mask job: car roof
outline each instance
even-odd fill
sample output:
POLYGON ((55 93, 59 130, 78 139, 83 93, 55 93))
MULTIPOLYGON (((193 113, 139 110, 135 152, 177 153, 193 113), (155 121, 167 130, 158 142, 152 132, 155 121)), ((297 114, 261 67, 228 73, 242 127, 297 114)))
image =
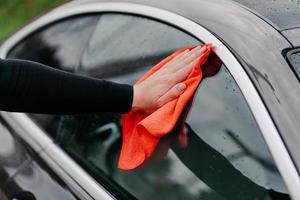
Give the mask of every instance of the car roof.
MULTIPOLYGON (((246 8, 250 11, 256 14, 274 26, 276 29, 281 30, 296 28, 300 27, 300 0, 288 0, 290 1, 284 0, 225 0, 229 3, 236 2, 242 7, 246 8)), ((99 1, 100 0, 75 0, 76 4, 86 4, 99 1)), ((186 5, 195 3, 195 0, 185 0, 184 3, 186 5)), ((156 1, 142 0, 139 2, 154 2, 156 1)), ((204 0, 198 0, 199 3, 204 0)), ((220 0, 220 4, 224 1, 220 0)), ((165 0, 167 4, 168 1, 169 0, 165 0)), ((175 0, 174 4, 177 4, 175 0)))
POLYGON ((295 28, 300 26, 300 1, 298 0, 233 0, 252 10, 265 18, 275 25, 279 30, 295 28))

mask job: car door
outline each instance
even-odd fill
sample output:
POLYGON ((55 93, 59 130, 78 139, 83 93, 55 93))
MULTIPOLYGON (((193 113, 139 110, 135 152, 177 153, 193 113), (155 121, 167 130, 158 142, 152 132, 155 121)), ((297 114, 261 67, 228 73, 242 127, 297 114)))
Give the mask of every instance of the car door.
MULTIPOLYGON (((185 124, 186 136, 179 135, 175 128, 170 134, 162 139, 153 157, 142 166, 132 171, 122 171, 116 168, 121 145, 121 115, 116 113, 104 113, 61 116, 29 115, 40 127, 55 140, 58 145, 101 185, 117 199, 247 199, 290 199, 285 185, 269 151, 268 147, 247 102, 235 80, 224 64, 220 68, 214 69, 215 73, 203 80, 195 95, 193 103, 188 105, 186 109, 188 116, 185 124)), ((103 78, 118 82, 134 84, 140 76, 163 58, 179 48, 189 46, 197 45, 202 42, 174 26, 146 17, 135 15, 116 13, 105 13, 100 16, 86 47, 82 52, 76 73, 82 74, 98 78, 103 78)), ((180 119, 177 126, 183 123, 180 119)))

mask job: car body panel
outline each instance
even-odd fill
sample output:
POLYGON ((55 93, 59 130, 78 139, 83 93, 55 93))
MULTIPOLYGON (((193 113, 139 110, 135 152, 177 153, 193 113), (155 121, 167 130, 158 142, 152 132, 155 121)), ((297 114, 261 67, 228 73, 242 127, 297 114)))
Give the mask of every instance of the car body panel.
POLYGON ((300 25, 300 1, 296 0, 250 0, 252 1, 246 0, 232 0, 241 4, 257 13, 265 18, 273 24, 278 30, 291 29, 289 28, 299 27, 300 25))

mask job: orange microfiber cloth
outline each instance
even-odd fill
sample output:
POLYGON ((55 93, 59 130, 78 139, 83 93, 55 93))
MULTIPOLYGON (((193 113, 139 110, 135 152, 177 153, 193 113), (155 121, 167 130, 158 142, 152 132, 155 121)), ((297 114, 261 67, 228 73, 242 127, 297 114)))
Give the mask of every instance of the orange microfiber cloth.
MULTIPOLYGON (((174 127, 186 105, 193 96, 202 78, 202 71, 201 67, 207 60, 212 50, 212 46, 209 44, 204 44, 206 48, 205 52, 200 56, 199 61, 195 63, 192 71, 184 82, 187 86, 184 92, 180 96, 164 105, 152 113, 151 114, 132 111, 127 114, 122 114, 123 126, 123 136, 122 147, 118 165, 119 169, 128 170, 136 168, 151 156, 159 142, 161 137, 162 137, 169 133, 174 127)), ((192 47, 188 48, 184 48, 177 51, 157 64, 140 79, 136 84, 138 84, 142 82, 182 52, 187 49, 191 50, 196 47, 192 47)))

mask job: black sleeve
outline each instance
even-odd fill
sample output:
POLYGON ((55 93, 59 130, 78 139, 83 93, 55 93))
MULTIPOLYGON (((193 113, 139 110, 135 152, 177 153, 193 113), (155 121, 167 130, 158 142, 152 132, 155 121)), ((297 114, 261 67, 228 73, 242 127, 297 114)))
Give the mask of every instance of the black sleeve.
POLYGON ((0 60, 0 110, 6 111, 53 114, 72 114, 83 113, 114 112, 125 113, 131 110, 133 98, 133 88, 131 85, 121 84, 74 74, 51 68, 47 66, 29 61, 13 60, 0 60))

